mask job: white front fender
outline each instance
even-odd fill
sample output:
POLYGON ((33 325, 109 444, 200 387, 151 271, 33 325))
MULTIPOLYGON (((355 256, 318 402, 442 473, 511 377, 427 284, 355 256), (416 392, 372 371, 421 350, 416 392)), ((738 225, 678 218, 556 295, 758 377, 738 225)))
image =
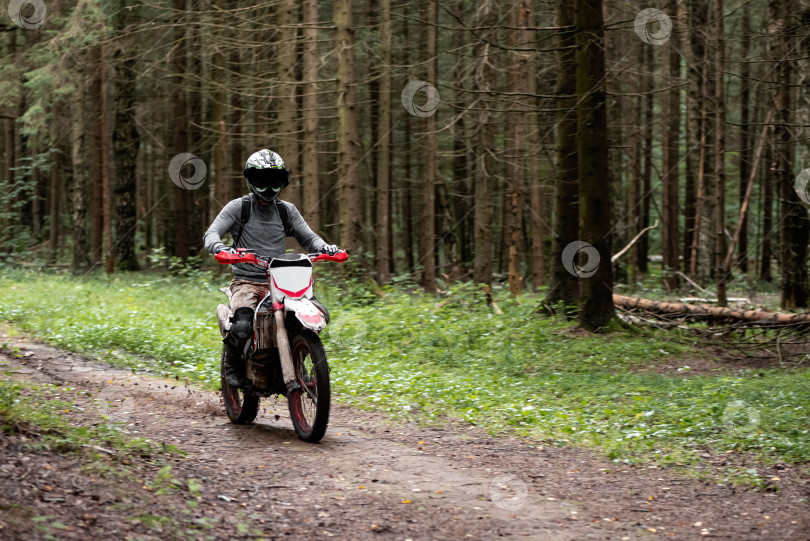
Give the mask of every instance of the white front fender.
POLYGON ((326 320, 321 312, 310 300, 305 298, 299 299, 284 298, 284 313, 293 312, 304 327, 314 331, 318 332, 326 327, 326 320))

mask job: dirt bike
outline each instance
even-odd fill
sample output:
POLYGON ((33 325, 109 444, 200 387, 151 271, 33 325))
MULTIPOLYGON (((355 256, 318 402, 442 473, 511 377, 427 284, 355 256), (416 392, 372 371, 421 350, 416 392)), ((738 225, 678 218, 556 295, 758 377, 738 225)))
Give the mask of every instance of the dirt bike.
MULTIPOLYGON (((329 367, 319 334, 327 325, 326 313, 314 302, 312 268, 313 262, 328 261, 345 262, 349 255, 343 250, 334 255, 322 254, 288 254, 275 258, 261 256, 250 250, 238 249, 235 253, 223 251, 215 255, 215 259, 222 264, 251 263, 265 269, 270 288, 260 299, 254 312, 253 336, 248 339, 243 355, 246 365, 246 385, 244 389, 227 385, 223 371, 222 378, 222 394, 228 417, 233 423, 246 424, 253 422, 259 410, 260 397, 283 395, 287 397, 290 414, 296 433, 301 440, 314 443, 322 440, 328 424, 330 409, 329 367), (291 387, 296 390, 286 392, 291 387)), ((230 326, 230 307, 221 303, 217 308, 217 319, 223 339, 230 326)), ((222 288, 223 292, 230 296, 230 288, 222 288)))

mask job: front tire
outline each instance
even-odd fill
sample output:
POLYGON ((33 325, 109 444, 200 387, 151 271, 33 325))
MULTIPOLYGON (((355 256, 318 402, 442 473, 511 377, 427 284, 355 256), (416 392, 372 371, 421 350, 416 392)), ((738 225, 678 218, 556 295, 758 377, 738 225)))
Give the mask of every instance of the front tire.
POLYGON ((317 334, 309 330, 304 330, 292 337, 290 345, 294 370, 301 390, 291 393, 288 397, 289 410, 296 433, 301 440, 315 444, 322 439, 326 431, 329 418, 331 396, 328 365, 321 341, 317 334))
POLYGON ((236 424, 249 424, 253 422, 258 414, 260 398, 256 395, 238 387, 233 387, 228 385, 225 378, 224 365, 225 350, 223 346, 221 362, 221 382, 222 396, 225 406, 226 412, 230 421, 236 424))

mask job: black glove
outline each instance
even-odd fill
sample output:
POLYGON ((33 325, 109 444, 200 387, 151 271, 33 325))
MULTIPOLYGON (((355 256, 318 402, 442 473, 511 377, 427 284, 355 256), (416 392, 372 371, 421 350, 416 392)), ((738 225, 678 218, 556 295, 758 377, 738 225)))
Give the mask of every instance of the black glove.
POLYGON ((324 245, 321 249, 322 252, 327 254, 331 256, 334 256, 339 250, 338 246, 336 245, 332 245, 326 244, 328 245, 324 245))
POLYGON ((215 250, 215 254, 214 255, 224 252, 231 254, 237 254, 236 250, 230 247, 228 247, 223 244, 215 250))

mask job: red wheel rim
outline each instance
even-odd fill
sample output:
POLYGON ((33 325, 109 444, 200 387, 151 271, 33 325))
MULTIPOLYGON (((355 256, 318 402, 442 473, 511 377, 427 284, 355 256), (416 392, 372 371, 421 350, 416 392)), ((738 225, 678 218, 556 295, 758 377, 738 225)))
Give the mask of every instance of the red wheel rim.
POLYGON ((302 431, 310 432, 317 413, 317 400, 318 396, 317 381, 314 370, 310 370, 307 366, 306 360, 309 359, 312 365, 312 354, 303 342, 299 342, 293 352, 293 362, 297 380, 302 389, 291 394, 290 399, 296 422, 302 431), (308 394, 305 389, 309 390, 308 394))

